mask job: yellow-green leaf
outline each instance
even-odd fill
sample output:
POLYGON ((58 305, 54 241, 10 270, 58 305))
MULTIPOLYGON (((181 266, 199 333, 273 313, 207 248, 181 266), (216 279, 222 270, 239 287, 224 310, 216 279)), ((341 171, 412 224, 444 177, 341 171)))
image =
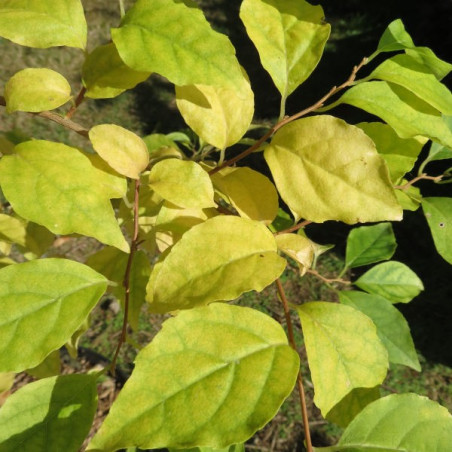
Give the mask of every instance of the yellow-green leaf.
POLYGON ((23 0, 0 0, 0 15, 2 19, 0 23, 0 36, 22 45, 31 47, 44 48, 55 46, 68 46, 84 49, 86 45, 87 27, 82 4, 80 0, 41 0, 37 1, 23 0))
POLYGON ((274 220, 278 212, 278 195, 275 186, 267 177, 260 173, 247 167, 243 167, 229 168, 227 167, 212 176, 212 181, 215 187, 237 211, 243 217, 269 224, 274 220))
POLYGON ((379 41, 378 46, 378 52, 389 52, 393 51, 402 50, 415 47, 411 37, 406 31, 403 23, 401 19, 396 19, 388 25, 379 41))
POLYGON ((213 301, 234 299, 244 292, 252 290, 260 291, 281 275, 287 261, 277 255, 276 241, 270 231, 259 222, 232 216, 217 216, 193 227, 182 236, 159 266, 154 268, 147 289, 147 298, 152 312, 166 312, 178 309, 188 309, 198 305, 204 305, 213 301))
POLYGON ((115 402, 101 428, 88 447, 88 451, 111 451, 138 445, 141 449, 166 447, 179 449, 203 445, 218 449, 237 443, 244 442, 273 417, 284 400, 292 390, 298 373, 299 357, 290 347, 282 327, 268 316, 253 309, 222 304, 213 305, 182 312, 174 318, 167 320, 153 341, 141 351, 137 357, 134 371, 115 402))
POLYGON ((152 189, 163 198, 179 207, 186 208, 200 208, 215 207, 213 186, 208 174, 198 163, 190 161, 185 161, 173 158, 157 162, 152 168, 149 175, 149 184, 152 189))
POLYGON ((107 281, 104 277, 88 267, 77 262, 64 259, 48 258, 8 266, 0 270, 0 304, 2 308, 2 322, 0 326, 0 371, 13 371, 18 372, 35 366, 42 362, 49 353, 61 347, 79 327, 106 289, 107 281))
POLYGON ((25 370, 28 374, 38 379, 50 377, 58 375, 61 373, 61 367, 60 352, 59 350, 55 350, 48 355, 38 366, 25 370))
POLYGON ((241 6, 240 16, 245 25, 247 32, 257 49, 263 66, 269 73, 284 99, 308 78, 319 62, 326 42, 330 33, 330 25, 323 22, 324 14, 321 5, 314 6, 303 0, 244 0, 241 6))
POLYGON ((373 141, 360 129, 332 116, 314 116, 295 121, 283 127, 276 133, 264 154, 280 194, 297 219, 302 218, 316 222, 323 222, 329 220, 338 220, 349 224, 387 220, 401 220, 402 210, 396 199, 385 162, 376 150, 373 141))
POLYGON ((296 234, 287 233, 285 234, 279 234, 275 236, 275 239, 279 250, 296 261, 299 267, 301 276, 305 274, 307 269, 311 267, 314 257, 314 247, 312 242, 306 237, 296 234))
POLYGON ((428 47, 416 47, 405 49, 406 54, 413 58, 418 62, 428 67, 430 71, 435 75, 438 80, 441 80, 449 74, 452 70, 452 64, 442 60, 436 56, 434 52, 428 47))
POLYGON ((54 109, 64 104, 70 100, 71 96, 71 88, 67 80, 59 73, 47 68, 28 68, 18 72, 9 79, 5 86, 5 91, 6 109, 9 114, 15 111, 38 112, 54 109))
POLYGON ((129 247, 117 223, 109 198, 105 180, 99 177, 99 171, 94 168, 87 157, 77 149, 62 144, 39 140, 35 140, 17 144, 15 155, 5 156, 0 160, 0 184, 5 196, 19 215, 44 226, 54 233, 61 234, 77 233, 93 237, 104 243, 109 244, 127 252, 129 247))
POLYGON ((382 383, 386 375, 388 366, 388 357, 387 352, 377 335, 376 328, 372 321, 365 315, 353 308, 335 303, 319 302, 310 302, 297 307, 301 321, 310 370, 315 392, 314 401, 325 417, 329 411, 355 388, 372 388, 382 383))
POLYGON ((132 132, 122 127, 112 124, 103 124, 91 128, 89 132, 89 137, 96 152, 114 169, 119 173, 134 179, 139 179, 141 172, 145 170, 149 162, 149 154, 146 145, 142 139, 132 132))
POLYGON ((144 72, 136 71, 127 66, 121 59, 114 44, 110 43, 96 48, 87 56, 82 68, 82 77, 83 83, 87 90, 85 96, 96 99, 103 98, 112 98, 117 96, 126 90, 133 88, 139 83, 144 81, 150 76, 151 72, 144 72))
POLYGON ((10 215, 0 214, 0 240, 5 241, 9 243, 13 243, 25 246, 26 240, 26 223, 10 215))

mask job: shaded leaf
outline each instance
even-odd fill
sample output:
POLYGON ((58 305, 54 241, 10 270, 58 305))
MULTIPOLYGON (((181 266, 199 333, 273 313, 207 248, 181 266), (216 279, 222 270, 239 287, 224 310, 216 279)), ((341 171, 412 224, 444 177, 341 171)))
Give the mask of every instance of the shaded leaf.
POLYGON ((374 266, 354 282, 354 284, 369 293, 382 296, 393 303, 408 303, 424 289, 422 282, 412 270, 404 264, 396 261, 389 261, 374 266))
POLYGON ((281 326, 271 318, 253 309, 222 304, 214 304, 209 306, 181 312, 174 318, 167 320, 153 341, 138 354, 134 371, 112 407, 103 425, 88 447, 89 451, 110 451, 124 447, 137 446, 143 449, 166 447, 177 449, 195 447, 201 444, 215 448, 224 448, 231 444, 243 442, 271 419, 294 386, 299 366, 299 358, 287 343, 287 339, 281 326))
MULTIPOLYGON (((409 189, 401 190, 396 190, 396 195, 399 202, 403 209, 406 210, 414 211, 418 209, 420 205, 422 200, 422 196, 419 188, 413 185, 412 185, 407 188, 409 189)), ((408 182, 406 179, 402 179, 400 183, 403 185, 408 182)))
POLYGON ((0 411, 0 452, 20 451, 35 452, 77 452, 81 446, 92 424, 96 410, 97 404, 96 377, 91 375, 74 374, 42 379, 24 386, 8 398, 0 411))
POLYGON ((435 75, 438 80, 441 80, 449 74, 452 70, 452 64, 442 60, 436 56, 434 52, 428 47, 416 47, 405 49, 406 54, 413 58, 418 62, 428 67, 431 72, 435 75))
POLYGON ((167 312, 179 309, 186 309, 218 300, 233 300, 244 292, 252 290, 260 291, 280 276, 287 262, 277 255, 276 241, 270 231, 260 223, 246 219, 230 216, 217 216, 193 227, 175 244, 166 258, 158 267, 154 267, 147 289, 147 298, 152 312, 167 312))
POLYGON ((315 392, 314 401, 325 417, 349 392, 356 388, 372 388, 382 383, 386 375, 388 366, 387 352, 377 335, 375 326, 369 318, 357 310, 350 307, 334 303, 322 302, 309 302, 297 307, 301 321, 310 370, 315 392))
POLYGON ((46 378, 55 376, 61 374, 60 350, 55 350, 48 355, 38 366, 25 370, 28 374, 38 379, 46 378))
POLYGON ((332 116, 314 116, 294 121, 280 129, 274 136, 270 144, 264 151, 265 158, 270 168, 280 195, 290 208, 297 219, 303 218, 316 222, 323 222, 329 220, 338 220, 349 224, 364 222, 401 219, 402 211, 396 200, 395 194, 389 179, 388 171, 383 159, 376 151, 374 143, 360 129, 332 116))
POLYGON ((37 365, 51 352, 60 348, 80 326, 106 289, 107 281, 104 277, 88 267, 77 262, 64 259, 49 258, 8 266, 0 270, 0 302, 3 314, 0 332, 2 339, 0 343, 0 370, 18 372, 37 365))

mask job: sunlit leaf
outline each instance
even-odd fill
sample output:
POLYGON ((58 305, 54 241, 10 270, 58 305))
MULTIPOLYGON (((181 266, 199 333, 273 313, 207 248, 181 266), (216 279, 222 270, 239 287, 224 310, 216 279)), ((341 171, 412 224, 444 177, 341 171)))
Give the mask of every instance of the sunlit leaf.
POLYGON ((356 388, 372 388, 382 383, 387 373, 388 363, 387 352, 377 335, 375 326, 369 318, 354 308, 335 303, 319 302, 310 302, 297 307, 301 321, 311 375, 314 386, 314 401, 324 416, 351 391, 356 388))
POLYGON ((300 274, 304 275, 307 269, 311 267, 314 257, 314 247, 312 242, 307 238, 301 235, 289 233, 284 234, 279 234, 275 236, 275 239, 279 250, 280 250, 288 256, 295 260, 300 270, 300 274))
POLYGON ((38 112, 54 109, 64 104, 70 100, 71 96, 71 88, 67 80, 59 73, 47 68, 27 68, 18 72, 9 79, 5 86, 5 91, 6 109, 9 114, 15 111, 38 112))
POLYGON ((235 168, 225 168, 212 176, 212 180, 215 188, 221 192, 241 216, 268 224, 274 220, 278 211, 278 195, 274 185, 267 177, 260 173, 247 167, 237 167, 235 168))
POLYGON ((271 318, 253 309, 223 304, 214 304, 210 306, 181 312, 176 317, 166 321, 154 340, 139 353, 133 373, 116 400, 101 428, 88 447, 87 451, 110 451, 125 447, 137 446, 143 449, 165 447, 181 449, 202 445, 220 449, 232 444, 243 442, 271 419, 294 386, 299 366, 298 356, 287 343, 287 339, 281 326, 271 318))
POLYGON ((139 83, 144 81, 150 76, 150 72, 142 72, 133 70, 124 63, 120 57, 114 44, 110 43, 96 48, 87 56, 82 69, 82 75, 83 83, 87 90, 85 96, 96 99, 101 98, 111 98, 117 96, 126 90, 133 88, 139 83))
POLYGON ((345 262, 346 266, 352 268, 370 264, 389 259, 393 256, 397 245, 391 223, 381 223, 373 226, 363 226, 352 230, 349 235, 347 241, 345 262))
POLYGON ((360 291, 340 291, 339 295, 341 303, 351 306, 359 310, 372 319, 376 326, 378 335, 388 352, 388 357, 390 362, 408 366, 418 371, 422 370, 420 365, 408 324, 403 316, 391 303, 391 302, 380 296, 367 294, 360 291))
POLYGON ((15 0, 0 0, 0 15, 2 19, 0 23, 0 36, 22 45, 31 47, 44 48, 55 46, 68 46, 84 49, 86 45, 87 27, 82 4, 80 0, 47 0, 43 1, 15 0))
POLYGON ((178 309, 185 309, 219 300, 233 300, 244 292, 252 290, 260 291, 281 275, 287 261, 277 255, 276 241, 270 231, 259 222, 232 216, 217 216, 191 228, 174 246, 169 254, 159 267, 154 269, 147 288, 147 298, 152 312, 166 312, 178 309))
POLYGON ((26 224, 22 221, 10 215, 0 214, 0 240, 5 241, 9 243, 14 243, 19 244, 24 246, 26 238, 26 224))
POLYGON ((106 289, 107 281, 104 277, 88 267, 77 262, 63 259, 50 258, 37 260, 5 267, 0 270, 0 303, 2 307, 2 322, 0 326, 0 371, 19 371, 36 366, 51 352, 61 347, 77 329, 97 302, 106 289))
POLYGON ((402 211, 396 200, 387 169, 383 159, 378 153, 372 140, 360 129, 334 117, 325 115, 309 117, 294 121, 283 127, 276 133, 264 154, 280 194, 295 215, 296 219, 303 218, 316 222, 336 220, 351 224, 355 223, 388 220, 401 220, 402 211))
POLYGON ((408 303, 424 289, 422 282, 412 270, 404 264, 396 261, 389 261, 377 265, 373 267, 355 281, 354 284, 369 293, 382 296, 393 303, 408 303))
POLYGON ((141 173, 147 166, 149 162, 149 154, 146 145, 142 139, 132 132, 122 127, 112 124, 103 124, 91 128, 89 132, 89 137, 95 150, 109 165, 119 173, 134 179, 139 179, 141 173))
POLYGON ((48 355, 38 366, 25 370, 28 374, 38 379, 46 378, 55 376, 60 374, 61 370, 60 350, 55 350, 48 355))
POLYGON ((413 58, 418 62, 428 67, 431 72, 435 75, 438 80, 441 80, 449 74, 452 70, 452 64, 442 60, 436 56, 434 52, 428 47, 416 47, 405 49, 406 54, 413 58))
POLYGON ((77 452, 80 448, 89 431, 96 412, 97 402, 96 379, 94 375, 72 374, 42 379, 24 386, 8 398, 0 411, 0 451, 5 452, 13 451, 48 452, 77 452))
POLYGON ((452 198, 436 197, 434 198, 430 197, 428 198, 423 198, 422 203, 423 210, 429 226, 438 253, 448 262, 452 265, 452 198))
POLYGON ((12 386, 13 386, 15 378, 15 373, 13 372, 6 372, 4 373, 0 373, 0 406, 3 405, 4 401, 7 397, 9 395, 8 393, 12 386))
POLYGON ((171 158, 156 163, 152 168, 149 175, 149 184, 152 189, 163 198, 180 207, 187 208, 200 208, 215 207, 213 186, 208 174, 198 163, 171 158))
POLYGON ((401 19, 396 19, 388 25, 379 41, 377 49, 380 52, 389 52, 393 51, 402 50, 415 47, 411 37, 406 31, 403 23, 401 19))
POLYGON ((99 177, 99 172, 79 150, 63 144, 37 140, 17 144, 15 155, 5 156, 0 160, 0 184, 5 196, 18 214, 24 218, 42 225, 57 234, 77 233, 93 237, 106 244, 114 246, 127 252, 129 247, 118 225, 109 199, 111 190, 105 186, 105 180, 99 177))
POLYGON ((307 79, 319 62, 330 33, 330 25, 323 22, 324 14, 321 5, 314 6, 303 0, 244 0, 241 5, 240 16, 245 25, 247 32, 257 49, 263 66, 269 73, 281 95, 285 98, 307 79))

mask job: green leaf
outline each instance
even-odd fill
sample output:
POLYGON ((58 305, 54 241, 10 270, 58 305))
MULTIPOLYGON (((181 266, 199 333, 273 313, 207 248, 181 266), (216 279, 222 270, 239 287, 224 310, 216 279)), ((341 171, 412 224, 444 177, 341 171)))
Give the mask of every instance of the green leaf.
POLYGON ((263 66, 267 71, 284 99, 309 77, 319 62, 330 33, 330 25, 323 22, 324 14, 321 5, 313 6, 303 0, 243 0, 240 11, 240 17, 244 23, 247 32, 257 49, 263 66))
MULTIPOLYGON (((448 148, 436 142, 432 142, 428 155, 426 159, 423 164, 423 168, 428 162, 448 159, 452 159, 452 148, 448 148)), ((452 116, 442 116, 449 129, 452 131, 452 116)))
POLYGON ((9 397, 0 411, 0 452, 16 451, 39 452, 77 452, 89 431, 96 412, 97 402, 96 377, 92 375, 74 374, 47 378, 28 384, 9 397))
POLYGON ((405 54, 400 54, 386 60, 377 67, 366 79, 381 79, 402 86, 430 105, 446 115, 452 115, 452 94, 446 86, 437 80, 434 74, 430 73, 428 67, 420 63, 414 58, 405 54))
POLYGON ((149 162, 149 154, 145 142, 136 134, 122 127, 112 124, 103 124, 91 128, 89 132, 89 137, 96 152, 114 169, 121 174, 134 179, 139 179, 141 172, 145 170, 149 162))
POLYGON ((115 246, 124 251, 128 251, 129 247, 117 223, 110 201, 111 189, 105 185, 105 179, 100 177, 100 171, 93 167, 88 159, 79 150, 62 144, 39 140, 35 140, 17 144, 15 155, 5 156, 0 160, 0 184, 5 196, 19 215, 44 226, 56 234, 64 234, 77 233, 93 237, 106 244, 115 246))
POLYGON ((176 86, 176 100, 177 106, 185 121, 195 133, 208 143, 220 149, 224 149, 238 142, 247 131, 254 115, 254 96, 247 75, 243 69, 244 76, 241 82, 240 90, 215 86, 201 85, 176 86))
POLYGON ((0 270, 0 301, 3 313, 0 329, 0 371, 13 371, 18 372, 35 366, 42 362, 49 353, 61 347, 80 326, 106 289, 107 281, 104 277, 88 267, 77 262, 64 259, 48 258, 5 267, 0 270))
POLYGON ((419 98, 404 87, 383 81, 372 81, 358 84, 349 89, 335 104, 346 103, 362 109, 381 118, 393 128, 401 138, 411 138, 421 135, 427 137, 448 147, 452 147, 452 132, 448 127, 438 110, 419 98))
POLYGON ((381 223, 373 226, 363 226, 352 230, 349 234, 347 241, 345 264, 348 268, 353 268, 390 259, 393 255, 396 249, 397 245, 391 223, 381 223))
POLYGON ((396 261, 389 261, 374 266, 354 282, 355 285, 369 293, 382 296, 393 303, 408 303, 424 289, 422 282, 412 270, 404 264, 396 261))
POLYGON ((37 48, 46 48, 54 46, 66 46, 84 49, 86 45, 87 33, 87 27, 82 4, 79 0, 47 0, 43 1, 15 0, 0 0, 0 15, 2 19, 0 23, 0 36, 22 45, 37 48))
POLYGON ((337 445, 325 448, 316 448, 316 452, 372 452, 380 451, 403 452, 448 451, 452 442, 452 417, 445 407, 422 396, 415 394, 392 394, 376 401, 367 406, 350 424, 343 434, 337 445))
POLYGON ((236 58, 234 48, 226 36, 212 30, 200 9, 189 7, 177 0, 153 0, 152 3, 146 0, 138 0, 123 18, 120 27, 111 30, 112 37, 121 58, 128 66, 137 71, 155 72, 165 77, 178 86, 200 84, 239 90, 243 85, 243 77, 240 66, 236 58))
POLYGON ((412 368, 417 371, 422 370, 419 361, 410 332, 408 324, 402 314, 386 299, 380 296, 367 294, 359 291, 341 291, 339 294, 340 302, 357 309, 372 319, 376 326, 378 335, 388 352, 389 361, 392 363, 401 364, 412 368))
POLYGON ((295 260, 299 268, 301 276, 305 274, 307 269, 311 268, 314 258, 314 245, 308 238, 298 234, 285 233, 276 235, 275 238, 279 251, 280 250, 288 256, 295 260))
POLYGON ((287 339, 281 326, 268 316, 253 309, 222 304, 214 304, 210 306, 181 312, 174 318, 167 320, 153 341, 138 354, 134 371, 116 400, 101 428, 88 447, 87 451, 111 451, 124 447, 137 446, 141 448, 188 448, 202 445, 220 449, 246 440, 273 417, 284 400, 293 389, 299 368, 299 358, 287 343, 287 339))
POLYGON ((238 167, 234 168, 225 168, 212 176, 212 181, 215 187, 222 195, 236 210, 243 217, 269 224, 274 220, 278 212, 278 195, 275 186, 267 177, 260 173, 247 167, 238 167))
MULTIPOLYGON (((418 187, 412 185, 407 188, 409 189, 401 190, 396 190, 396 195, 399 202, 403 209, 406 210, 414 211, 418 209, 420 205, 422 200, 422 196, 418 187)), ((402 185, 408 182, 406 179, 402 179, 401 182, 402 185)))
POLYGON ((25 246, 18 246, 18 250, 29 260, 35 259, 42 256, 53 244, 56 236, 46 228, 37 224, 29 221, 26 227, 25 246))
POLYGON ((309 302, 297 307, 301 321, 310 370, 315 392, 314 401, 321 411, 324 417, 351 391, 356 388, 372 388, 382 383, 387 373, 388 361, 386 350, 377 335, 375 326, 369 318, 360 312, 350 307, 334 303, 322 302, 309 302))
POLYGON ((15 373, 13 372, 7 372, 5 373, 0 373, 0 396, 5 392, 10 390, 14 383, 15 377, 15 373))
POLYGON ((60 352, 59 350, 55 350, 48 355, 38 366, 25 370, 28 374, 38 379, 46 378, 55 376, 61 374, 61 367, 60 352))
POLYGON ((423 210, 429 226, 437 251, 448 263, 452 264, 452 198, 432 197, 427 198, 423 198, 422 203, 423 210))
POLYGON ((215 448, 207 447, 198 447, 187 449, 169 449, 169 452, 245 452, 245 448, 243 442, 242 444, 238 444, 232 445, 231 446, 219 449, 215 448))
POLYGON ((182 236, 181 240, 174 245, 169 254, 153 271, 147 289, 147 298, 152 312, 166 312, 178 309, 187 309, 214 301, 235 299, 244 292, 252 290, 260 291, 279 277, 286 265, 286 261, 277 255, 276 241, 270 231, 263 225, 255 221, 232 216, 217 216, 193 227, 182 236))
POLYGON ((388 52, 407 49, 408 48, 414 48, 415 46, 410 35, 406 31, 403 23, 401 19, 396 19, 388 25, 381 38, 378 44, 377 51, 380 52, 388 52))
POLYGON ((112 98, 118 96, 126 90, 134 88, 137 84, 146 80, 152 74, 148 72, 135 71, 129 67, 122 61, 114 44, 110 43, 96 48, 87 56, 82 68, 82 77, 83 83, 87 90, 85 94, 86 97, 97 99, 102 98, 112 98))
POLYGON ((409 48, 405 49, 406 54, 413 58, 418 62, 428 67, 431 72, 435 75, 438 80, 441 80, 449 74, 452 70, 452 64, 439 59, 431 49, 427 47, 416 47, 414 48, 409 48))
POLYGON ((416 136, 418 137, 404 139, 399 137, 395 131, 389 125, 379 122, 374 122, 370 123, 361 123, 357 124, 373 141, 379 153, 385 161, 389 169, 391 181, 396 185, 403 176, 413 168, 419 154, 427 141, 427 138, 416 136))
POLYGON ((14 243, 25 246, 26 238, 26 224, 22 221, 10 215, 0 214, 0 240, 9 243, 14 243))
POLYGON ((149 175, 149 184, 152 189, 163 198, 180 207, 187 208, 200 208, 215 207, 213 186, 208 174, 198 163, 190 161, 184 161, 174 158, 170 158, 156 163, 152 168, 149 175))
POLYGON ((351 224, 359 222, 367 222, 387 220, 401 220, 402 211, 396 200, 386 165, 376 150, 373 141, 360 129, 332 116, 314 116, 294 121, 283 127, 275 134, 269 146, 265 149, 264 154, 280 194, 297 219, 302 218, 315 222, 323 222, 329 220, 336 220, 351 224))
POLYGON ((50 69, 42 68, 27 68, 18 72, 9 79, 5 86, 5 91, 6 109, 9 114, 16 111, 38 112, 55 109, 68 102, 71 98, 71 88, 67 80, 60 74, 50 69))

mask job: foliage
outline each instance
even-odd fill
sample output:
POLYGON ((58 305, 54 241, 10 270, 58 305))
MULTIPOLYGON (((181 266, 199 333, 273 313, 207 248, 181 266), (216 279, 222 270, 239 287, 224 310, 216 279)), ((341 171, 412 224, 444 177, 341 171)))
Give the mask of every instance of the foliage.
MULTIPOLYGON (((78 451, 88 433, 96 408, 95 382, 106 372, 115 373, 117 357, 123 343, 130 340, 129 325, 137 331, 140 316, 163 312, 169 317, 153 340, 139 352, 132 374, 86 450, 100 452, 132 447, 211 452, 244 450, 245 441, 272 419, 296 385, 300 395, 307 451, 312 451, 300 363, 292 327, 294 311, 299 316, 318 408, 325 418, 346 428, 339 442, 323 451, 426 450, 449 451, 451 442, 452 416, 443 407, 414 393, 380 397, 379 388, 391 363, 421 370, 408 324, 394 304, 411 302, 425 287, 415 273, 403 263, 391 260, 397 245, 390 221, 403 221, 403 211, 422 208, 439 254, 452 264, 451 198, 424 197, 412 186, 420 180, 449 183, 452 170, 433 176, 423 172, 430 161, 452 159, 452 96, 441 80, 452 68, 429 49, 416 46, 399 19, 388 26, 375 52, 353 69, 349 78, 302 111, 286 117, 286 98, 314 72, 330 33, 321 8, 300 0, 243 0, 240 12, 241 19, 281 97, 280 119, 257 139, 249 135, 254 109, 252 88, 227 36, 213 31, 195 2, 184 0, 137 0, 112 31, 112 42, 87 52, 81 75, 84 86, 74 98, 65 77, 48 68, 28 68, 14 75, 6 84, 0 102, 9 113, 25 112, 52 120, 89 140, 91 149, 37 139, 20 138, 13 143, 5 136, 0 142, 0 186, 2 191, 0 221, 1 382, 9 388, 12 372, 28 371, 40 379, 10 396, 0 411, 0 451, 78 451), (177 107, 198 138, 182 133, 141 137, 115 124, 95 124, 88 130, 71 119, 85 98, 112 98, 144 81, 153 72, 174 82, 177 107), (107 290, 121 299, 124 321, 112 363, 98 374, 52 375, 58 367, 56 351, 65 345, 73 353, 78 340, 88 327, 90 313, 107 290), (344 269, 337 278, 328 279, 316 270, 317 258, 331 247, 312 242, 304 227, 333 220, 349 224, 378 223, 354 228, 348 237, 344 269), (312 300, 290 305, 279 278, 288 264, 287 256, 298 265, 301 277, 308 272, 340 290, 338 303, 312 300), (70 234, 94 238, 105 246, 81 264, 63 256, 51 259, 45 255, 55 236, 70 234), (288 332, 267 314, 248 307, 225 303, 253 290, 258 292, 275 282, 288 332), (323 113, 344 102, 380 117, 384 122, 353 124, 323 113), (273 180, 251 168, 233 166, 255 151, 268 164, 273 180), (407 179, 425 143, 431 147, 415 178, 407 179), (380 53, 387 58, 360 80, 357 74, 380 53), (342 279, 350 268, 374 265, 353 282, 342 279), (64 116, 49 111, 69 102, 73 103, 64 116), (278 207, 278 195, 291 213, 278 207), (340 92, 342 97, 329 104, 330 98, 340 92), (350 283, 363 290, 345 290, 350 283)), ((70 46, 86 50, 86 25, 80 0, 47 0, 35 2, 0 0, 0 36, 29 47, 70 46)))

